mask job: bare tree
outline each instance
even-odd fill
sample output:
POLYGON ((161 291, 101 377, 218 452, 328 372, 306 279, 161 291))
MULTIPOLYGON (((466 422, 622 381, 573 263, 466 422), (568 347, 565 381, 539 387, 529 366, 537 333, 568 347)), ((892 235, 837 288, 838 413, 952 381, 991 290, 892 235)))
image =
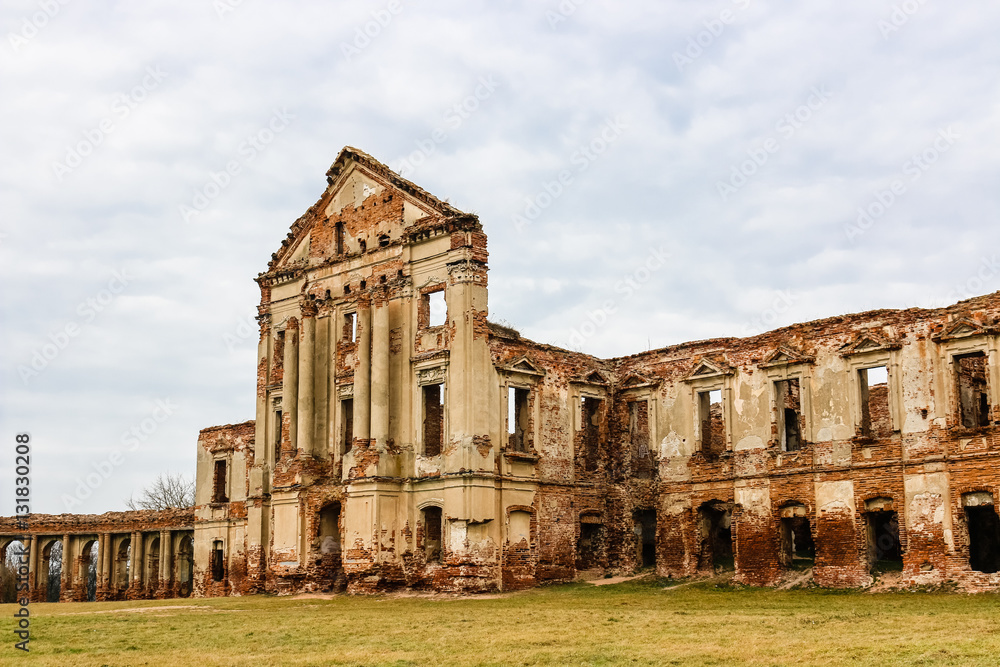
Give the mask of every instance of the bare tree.
POLYGON ((0 562, 0 602, 5 603, 17 602, 18 597, 16 589, 17 581, 17 570, 20 563, 15 555, 15 551, 24 551, 23 543, 18 540, 10 543, 2 555, 2 562, 0 562))
POLYGON ((173 508, 186 508, 194 505, 195 493, 195 481, 181 474, 161 473, 150 485, 143 490, 137 499, 132 495, 125 502, 129 510, 159 510, 173 508))
POLYGON ((51 602, 57 602, 60 600, 62 567, 63 557, 63 545, 62 540, 52 543, 49 553, 48 574, 48 584, 46 601, 51 602))

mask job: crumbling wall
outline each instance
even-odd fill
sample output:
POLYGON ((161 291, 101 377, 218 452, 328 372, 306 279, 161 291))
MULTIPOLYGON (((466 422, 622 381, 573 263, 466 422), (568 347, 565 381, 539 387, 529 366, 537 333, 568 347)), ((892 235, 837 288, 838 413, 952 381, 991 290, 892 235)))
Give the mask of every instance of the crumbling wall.
POLYGON ((255 574, 258 563, 248 563, 249 551, 246 537, 250 488, 250 471, 255 451, 256 423, 252 420, 243 423, 217 426, 204 429, 199 433, 196 482, 193 584, 194 595, 208 597, 246 594, 259 590, 259 576, 255 574), (216 552, 222 547, 221 565, 216 562, 216 552))
POLYGON ((63 544, 63 568, 60 574, 60 601, 83 601, 87 599, 86 576, 89 559, 88 545, 98 543, 96 600, 153 599, 187 596, 191 589, 182 583, 178 566, 179 546, 192 535, 194 516, 193 508, 109 512, 99 515, 59 514, 31 514, 25 527, 12 517, 0 517, 0 547, 5 548, 11 541, 20 540, 29 552, 29 598, 36 602, 46 602, 47 566, 43 552, 55 541, 63 544), (145 550, 137 550, 131 557, 128 580, 115 578, 117 547, 138 539, 145 543, 154 539, 167 540, 160 548, 160 557, 151 562, 145 550), (162 569, 160 561, 164 553, 170 557, 162 569))
MULTIPOLYGON (((1000 536, 990 535, 1000 494, 1000 292, 939 309, 880 310, 798 324, 750 337, 702 340, 607 360, 523 339, 516 330, 488 322, 486 236, 478 219, 429 194, 356 149, 346 148, 327 173, 329 188, 293 226, 258 281, 260 288, 256 421, 204 430, 199 437, 197 506, 194 516, 194 588, 203 595, 340 590, 363 593, 401 586, 467 591, 521 588, 578 576, 654 569, 661 576, 706 576, 733 569, 737 582, 772 585, 794 567, 809 568, 820 586, 865 587, 887 566, 900 567, 908 585, 954 583, 966 590, 1000 590, 1000 536), (440 554, 428 549, 427 515, 441 516, 440 554), (432 326, 430 296, 445 290, 447 317, 432 326), (427 417, 440 435, 440 444, 421 429, 427 417), (220 548, 226 553, 221 569, 212 565, 220 548), (511 438, 511 389, 517 414, 511 438), (440 396, 440 407, 427 410, 431 396, 440 396), (224 461, 226 485, 218 483, 224 461)), ((141 595, 131 582, 104 595, 141 595)))

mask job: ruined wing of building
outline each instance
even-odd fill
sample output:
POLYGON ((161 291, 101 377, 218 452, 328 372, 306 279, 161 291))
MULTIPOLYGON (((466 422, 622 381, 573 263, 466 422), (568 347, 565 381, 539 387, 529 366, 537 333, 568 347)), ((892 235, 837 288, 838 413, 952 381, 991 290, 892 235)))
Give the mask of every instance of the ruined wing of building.
MULTIPOLYGON (((261 289, 255 419, 203 430, 198 443, 196 507, 171 523, 124 512, 116 523, 38 521, 31 539, 36 572, 44 570, 45 552, 53 542, 100 541, 100 597, 318 591, 370 592, 402 586, 454 591, 508 590, 648 567, 663 576, 690 577, 734 567, 737 582, 772 585, 791 570, 811 567, 817 584, 834 587, 868 586, 878 570, 896 569, 907 585, 952 583, 965 590, 1000 590, 1000 357, 1000 292, 939 309, 882 310, 800 324, 751 337, 692 342, 617 359, 600 359, 523 339, 516 331, 488 322, 487 239, 479 219, 439 200, 359 150, 345 147, 327 174, 328 188, 292 228, 257 281, 261 289)), ((63 599, 78 598, 79 557, 63 574, 63 599)))

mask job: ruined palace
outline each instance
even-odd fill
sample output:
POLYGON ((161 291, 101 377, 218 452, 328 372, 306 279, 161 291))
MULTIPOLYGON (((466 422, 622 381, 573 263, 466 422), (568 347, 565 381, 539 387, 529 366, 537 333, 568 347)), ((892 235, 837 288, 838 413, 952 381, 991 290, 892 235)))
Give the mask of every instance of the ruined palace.
MULTIPOLYGON (((197 506, 165 516, 42 517, 30 530, 33 568, 41 573, 50 543, 99 543, 98 591, 103 598, 345 590, 356 594, 407 586, 453 591, 495 591, 649 568, 663 576, 688 577, 733 568, 737 582, 771 586, 793 570, 809 571, 820 586, 866 587, 879 572, 897 571, 904 585, 950 584, 967 591, 1000 590, 1000 292, 938 309, 881 310, 793 325, 756 336, 689 342, 621 358, 603 359, 534 342, 488 320, 488 241, 478 218, 441 201, 357 149, 345 148, 327 173, 328 188, 291 229, 258 281, 260 292, 255 420, 202 430, 197 442, 197 506)), ((63 599, 78 598, 84 550, 71 547, 63 569, 63 599)), ((5 544, 17 535, 7 519, 0 527, 5 544)))

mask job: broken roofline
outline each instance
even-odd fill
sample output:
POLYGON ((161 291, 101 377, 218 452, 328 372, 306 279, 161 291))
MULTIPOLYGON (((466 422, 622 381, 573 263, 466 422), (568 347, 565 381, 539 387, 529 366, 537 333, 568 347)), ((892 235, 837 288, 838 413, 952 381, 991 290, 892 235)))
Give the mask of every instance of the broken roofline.
MULTIPOLYGON (((361 150, 347 145, 341 151, 326 173, 327 187, 319 198, 306 212, 293 222, 279 250, 273 254, 268 266, 268 270, 258 275, 257 282, 276 273, 287 272, 287 269, 277 269, 281 261, 295 250, 298 241, 311 226, 332 188, 345 173, 346 166, 352 162, 362 167, 404 193, 439 213, 442 221, 449 221, 468 230, 482 230, 477 215, 464 212, 437 197, 395 172, 386 165, 361 150)), ((419 223, 412 226, 415 230, 423 227, 419 223)))
MULTIPOLYGON (((610 364, 665 354, 696 351, 711 352, 727 351, 742 347, 752 348, 757 347, 765 340, 825 337, 849 333, 861 334, 865 332, 863 326, 880 327, 908 324, 917 321, 939 320, 951 316, 956 320, 975 312, 991 308, 1000 310, 1000 290, 936 308, 878 309, 828 317, 789 325, 746 337, 726 337, 688 341, 628 355, 602 358, 582 352, 570 350, 546 343, 540 343, 519 335, 517 341, 538 349, 560 351, 589 358, 610 364)), ((995 325, 991 322, 979 322, 985 329, 995 325)))
MULTIPOLYGON (((684 342, 634 354, 604 358, 525 338, 512 328, 518 342, 534 348, 579 355, 601 362, 611 363, 674 352, 715 347, 728 348, 757 345, 762 339, 787 338, 795 336, 811 337, 856 332, 859 320, 867 320, 882 327, 922 319, 932 319, 950 315, 967 315, 972 311, 991 306, 1000 308, 1000 290, 937 308, 881 309, 834 316, 793 324, 745 337, 725 337, 684 342)), ((325 200, 330 188, 343 176, 349 163, 353 161, 407 194, 437 210, 446 218, 465 227, 470 221, 473 227, 482 228, 477 215, 464 212, 438 198, 358 148, 345 145, 326 173, 328 187, 318 201, 293 223, 281 249, 273 257, 268 271, 259 275, 257 281, 265 280, 277 273, 287 273, 289 269, 274 269, 280 260, 294 250, 297 240, 312 222, 321 203, 325 200)), ((490 337, 512 338, 490 329, 490 337)), ((423 227, 419 222, 413 228, 423 227)))

